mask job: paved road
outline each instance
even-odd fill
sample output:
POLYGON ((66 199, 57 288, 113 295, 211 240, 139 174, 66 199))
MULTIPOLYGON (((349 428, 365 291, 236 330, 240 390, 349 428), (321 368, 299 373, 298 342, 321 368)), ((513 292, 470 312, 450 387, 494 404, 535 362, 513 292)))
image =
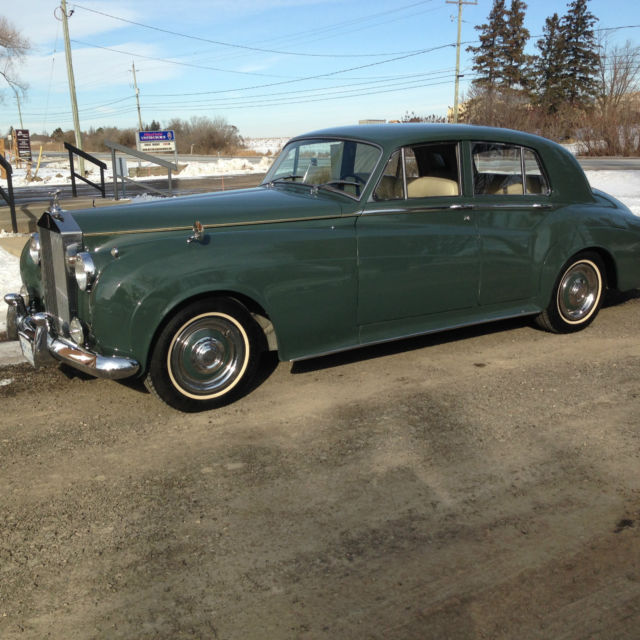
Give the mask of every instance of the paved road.
POLYGON ((623 170, 640 170, 640 158, 623 158, 618 157, 614 158, 578 158, 579 162, 584 170, 614 170, 618 171, 623 170))
POLYGON ((54 638, 164 640, 199 638, 226 640, 406 639, 437 640, 637 639, 640 620, 640 344, 638 337, 640 297, 602 310, 592 327, 575 335, 553 336, 520 321, 454 332, 292 365, 264 361, 261 384, 248 397, 216 411, 187 415, 175 413, 136 386, 93 380, 59 368, 34 371, 27 365, 0 369, 0 514, 0 637, 5 640, 54 638))

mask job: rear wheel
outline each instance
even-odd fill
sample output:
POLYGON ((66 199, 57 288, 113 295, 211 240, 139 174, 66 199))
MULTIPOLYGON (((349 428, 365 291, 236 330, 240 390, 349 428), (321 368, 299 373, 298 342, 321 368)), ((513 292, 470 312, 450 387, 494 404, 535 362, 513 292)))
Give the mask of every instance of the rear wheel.
POLYGON ((160 333, 151 357, 149 371, 145 381, 147 388, 172 407, 184 411, 195 411, 214 408, 230 402, 244 393, 256 372, 262 346, 261 331, 245 307, 235 300, 219 299, 198 301, 180 310, 166 325, 160 333))
POLYGON ((565 265, 558 278, 555 285, 552 299, 546 310, 538 316, 537 321, 540 326, 549 331, 560 333, 567 333, 577 331, 586 327, 594 320, 600 308, 605 286, 604 269, 602 261, 597 254, 590 252, 576 255, 565 265))

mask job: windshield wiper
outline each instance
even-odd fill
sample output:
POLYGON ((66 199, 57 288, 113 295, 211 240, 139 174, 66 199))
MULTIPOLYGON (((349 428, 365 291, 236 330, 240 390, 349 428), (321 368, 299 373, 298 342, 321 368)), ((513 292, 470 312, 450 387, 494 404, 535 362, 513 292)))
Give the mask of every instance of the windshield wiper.
POLYGON ((272 185, 279 182, 284 181, 299 179, 303 178, 303 176, 294 174, 290 174, 285 176, 281 176, 270 181, 269 185, 270 184, 272 185))

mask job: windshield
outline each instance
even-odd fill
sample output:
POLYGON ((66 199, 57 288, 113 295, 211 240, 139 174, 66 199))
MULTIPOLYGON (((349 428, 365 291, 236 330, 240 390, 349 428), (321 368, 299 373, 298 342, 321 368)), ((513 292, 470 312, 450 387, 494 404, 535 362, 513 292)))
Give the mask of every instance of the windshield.
POLYGON ((371 176, 380 156, 381 150, 374 145, 348 140, 329 140, 309 139, 294 141, 286 146, 265 177, 264 184, 287 183, 301 184, 335 190, 358 199, 371 176))

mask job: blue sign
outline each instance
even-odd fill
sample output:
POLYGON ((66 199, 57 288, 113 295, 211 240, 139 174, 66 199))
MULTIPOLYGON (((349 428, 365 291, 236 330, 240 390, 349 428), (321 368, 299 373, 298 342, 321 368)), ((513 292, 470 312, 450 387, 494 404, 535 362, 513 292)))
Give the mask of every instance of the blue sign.
POLYGON ((165 142, 173 142, 175 139, 175 135, 173 130, 166 131, 138 131, 138 140, 140 143, 165 142))

